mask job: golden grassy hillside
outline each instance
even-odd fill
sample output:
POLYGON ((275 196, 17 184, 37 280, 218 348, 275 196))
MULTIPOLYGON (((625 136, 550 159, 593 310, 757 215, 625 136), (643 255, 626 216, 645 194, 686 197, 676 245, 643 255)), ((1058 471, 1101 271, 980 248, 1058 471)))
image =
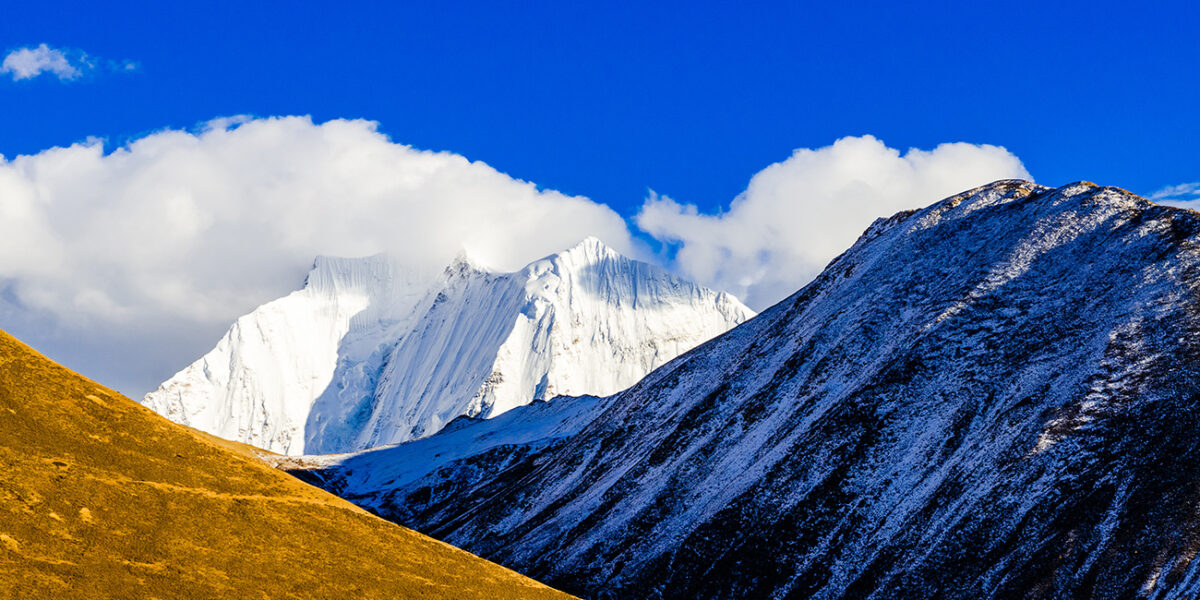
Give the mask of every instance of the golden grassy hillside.
POLYGON ((561 597, 565 595, 499 566, 376 517, 255 460, 249 447, 222 441, 172 423, 128 399, 58 365, 7 334, 0 331, 0 598, 488 598, 561 597))

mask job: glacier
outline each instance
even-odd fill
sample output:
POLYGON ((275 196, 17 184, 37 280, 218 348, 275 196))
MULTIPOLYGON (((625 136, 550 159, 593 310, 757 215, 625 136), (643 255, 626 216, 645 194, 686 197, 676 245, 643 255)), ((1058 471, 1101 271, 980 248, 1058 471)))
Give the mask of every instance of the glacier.
POLYGON ((237 320, 214 349, 145 396, 143 404, 175 421, 222 437, 287 455, 338 453, 413 440, 433 434, 460 416, 495 418, 516 407, 558 396, 609 395, 622 391, 667 361, 749 319, 755 314, 730 294, 709 290, 652 265, 622 256, 593 237, 572 248, 536 261, 515 272, 493 272, 462 254, 440 274, 413 270, 384 255, 361 258, 318 257, 301 290, 264 305, 237 320))

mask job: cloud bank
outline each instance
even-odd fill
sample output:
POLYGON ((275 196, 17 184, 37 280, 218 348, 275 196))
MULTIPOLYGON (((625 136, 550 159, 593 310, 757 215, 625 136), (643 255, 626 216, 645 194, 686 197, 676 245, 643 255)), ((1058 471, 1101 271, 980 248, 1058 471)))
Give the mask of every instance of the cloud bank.
POLYGON ((137 64, 131 61, 117 61, 98 59, 80 51, 54 48, 43 43, 35 47, 21 47, 8 53, 0 64, 0 74, 11 75, 13 81, 32 79, 44 74, 54 76, 60 81, 67 82, 75 80, 90 72, 100 69, 115 71, 133 71, 137 69, 137 64))
MULTIPOLYGON (((218 119, 194 131, 165 130, 108 152, 98 139, 8 160, 0 156, 0 326, 74 368, 137 397, 207 350, 237 316, 299 287, 315 255, 362 256, 388 251, 414 269, 441 269, 464 247, 474 259, 508 271, 594 235, 628 255, 646 254, 618 212, 588 199, 543 189, 452 153, 423 151, 391 141, 367 120, 336 120, 316 125, 307 117, 218 119)), ((902 153, 871 137, 841 139, 829 147, 797 150, 790 158, 761 170, 723 213, 708 214, 664 196, 651 195, 633 220, 643 233, 672 247, 667 266, 704 284, 731 291, 759 310, 801 287, 877 217, 925 205, 962 190, 1005 177, 1029 177, 1019 160, 1002 148, 956 143, 902 153)))
POLYGON ((1162 204, 1187 208, 1195 210, 1200 209, 1200 182, 1191 182, 1164 187, 1148 196, 1149 200, 1162 204))
POLYGON ((420 151, 391 141, 369 121, 337 120, 315 125, 308 117, 215 120, 197 132, 171 130, 154 133, 106 154, 99 140, 0 161, 0 325, 88 374, 124 374, 104 381, 132 393, 146 391, 203 352, 238 315, 298 287, 316 255, 364 256, 387 250, 416 268, 442 268, 465 246, 472 256, 497 268, 514 269, 535 258, 569 247, 588 235, 596 235, 620 251, 633 252, 633 243, 623 219, 609 208, 586 199, 543 190, 453 153, 420 151))
POLYGON ((675 269, 701 283, 731 292, 759 311, 785 297, 813 278, 832 258, 850 246, 875 218, 922 206, 973 187, 1004 178, 1031 179, 1020 160, 1002 147, 961 143, 942 144, 930 151, 911 149, 903 154, 871 136, 841 138, 830 146, 816 149, 798 149, 784 161, 769 166, 753 176, 745 190, 720 214, 702 214, 697 207, 652 194, 635 218, 637 226, 674 250, 675 269))

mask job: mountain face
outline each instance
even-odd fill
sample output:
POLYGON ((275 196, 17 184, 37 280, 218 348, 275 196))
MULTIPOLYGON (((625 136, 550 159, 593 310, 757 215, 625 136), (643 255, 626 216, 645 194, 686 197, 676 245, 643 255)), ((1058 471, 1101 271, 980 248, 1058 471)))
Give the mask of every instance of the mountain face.
POLYGON ((224 437, 287 454, 345 452, 429 436, 459 416, 494 417, 518 406, 560 395, 609 395, 625 389, 658 366, 754 315, 734 297, 697 286, 653 266, 625 258, 591 238, 570 250, 539 260, 514 273, 493 273, 462 257, 436 277, 403 271, 384 257, 318 260, 303 289, 241 317, 212 351, 146 396, 144 404, 176 421, 224 437))
POLYGON ((176 425, 117 393, 65 369, 0 330, 0 596, 17 599, 132 598, 566 598, 564 594, 491 563, 371 515, 338 498, 262 464, 254 449, 176 425))
POLYGON ((422 273, 405 272, 383 256, 356 259, 318 257, 301 290, 264 305, 237 320, 213 350, 144 397, 143 404, 174 421, 223 437, 277 452, 298 452, 304 448, 305 427, 313 400, 326 391, 334 380, 368 384, 383 360, 377 347, 388 339, 399 335, 416 319, 414 314, 423 300, 430 278, 422 273))
POLYGON ((525 469, 531 457, 539 455, 577 433, 596 417, 605 400, 594 396, 578 397, 560 396, 549 401, 535 401, 491 419, 460 417, 432 436, 408 442, 352 453, 329 455, 264 457, 268 463, 333 492, 362 507, 400 523, 425 523, 447 517, 436 512, 455 509, 455 495, 468 490, 508 469, 525 469))
MULTIPOLYGON (((1200 595, 1200 379, 1200 214, 1152 204, 1125 191, 1082 182, 1056 189, 1006 180, 876 222, 810 285, 748 322, 659 368, 630 389, 599 401, 580 418, 587 423, 562 436, 529 434, 507 462, 502 447, 483 447, 425 473, 401 446, 309 466, 305 475, 389 517, 572 592, 592 597, 683 598, 1192 598, 1200 595), (379 466, 387 452, 407 465, 379 466)), ((481 423, 423 440, 432 447, 453 435, 467 440, 481 423)))

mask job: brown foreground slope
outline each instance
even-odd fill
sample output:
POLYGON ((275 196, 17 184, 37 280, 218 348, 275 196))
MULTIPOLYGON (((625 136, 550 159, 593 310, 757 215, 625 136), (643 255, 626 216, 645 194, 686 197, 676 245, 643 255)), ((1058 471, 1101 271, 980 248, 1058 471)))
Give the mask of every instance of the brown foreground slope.
POLYGON ((174 424, 122 396, 56 364, 0 330, 0 598, 140 597, 145 598, 477 598, 560 597, 564 595, 497 565, 374 516, 257 461, 249 448, 227 443, 174 424))

